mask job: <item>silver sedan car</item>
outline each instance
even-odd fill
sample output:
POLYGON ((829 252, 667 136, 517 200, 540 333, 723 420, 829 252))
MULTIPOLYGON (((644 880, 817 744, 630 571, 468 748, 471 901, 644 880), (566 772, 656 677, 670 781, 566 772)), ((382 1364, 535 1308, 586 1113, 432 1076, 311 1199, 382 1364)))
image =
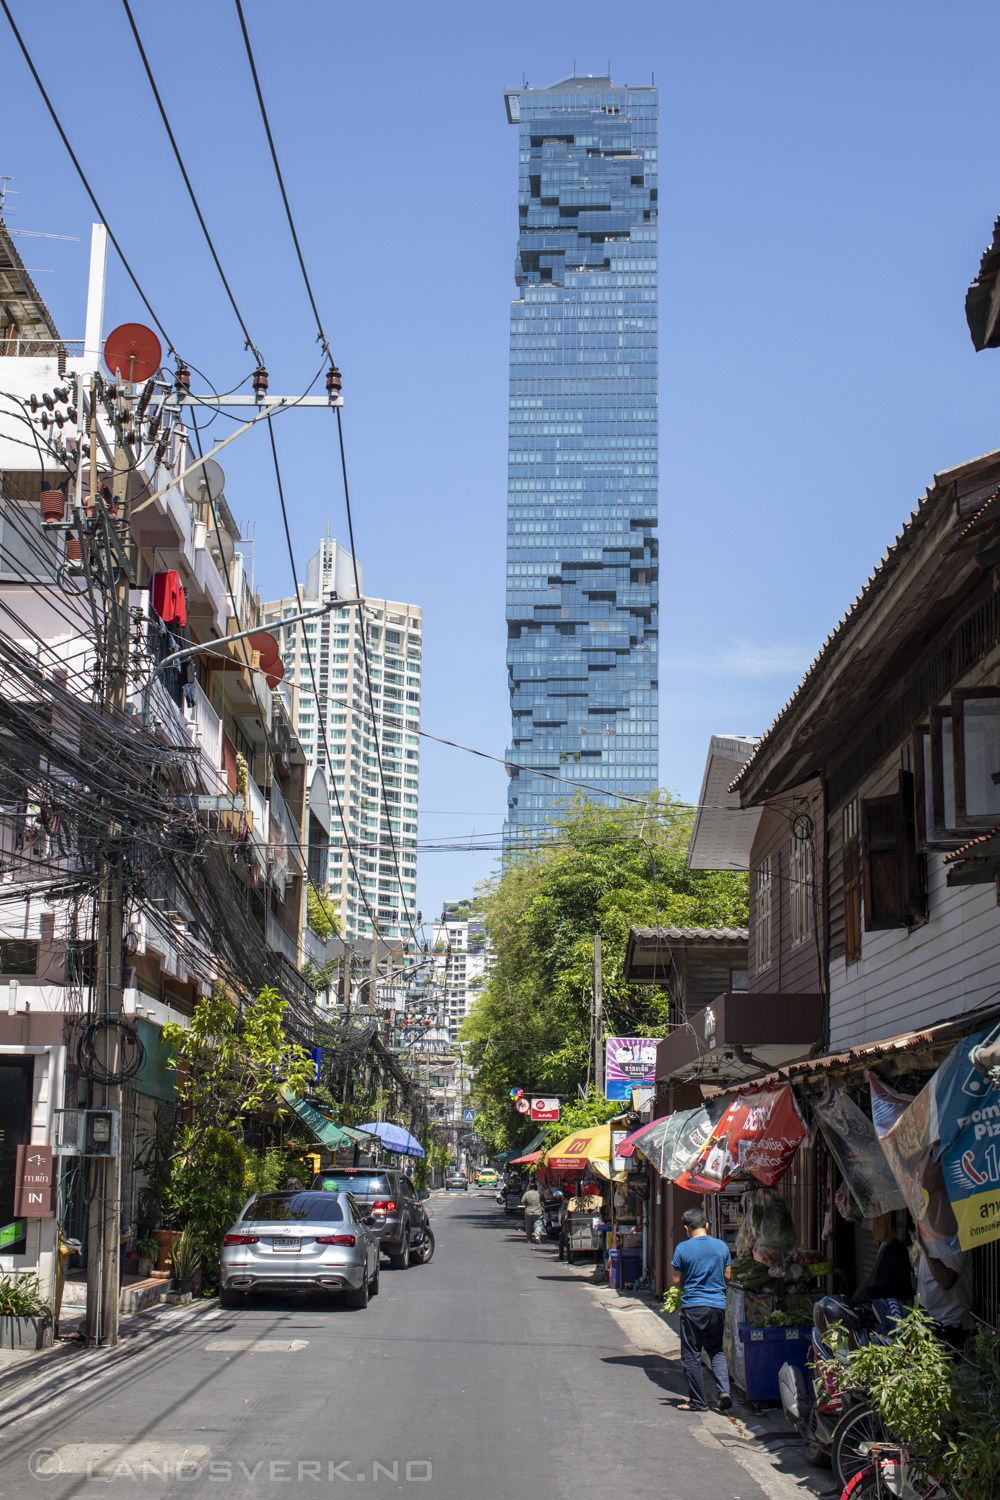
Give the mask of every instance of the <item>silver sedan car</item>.
POLYGON ((225 1309, 242 1306, 249 1292, 307 1290, 341 1293, 348 1308, 364 1309, 370 1296, 379 1292, 379 1236, 367 1226, 364 1213, 350 1193, 304 1192, 261 1193, 248 1200, 223 1241, 220 1265, 220 1303, 225 1309))

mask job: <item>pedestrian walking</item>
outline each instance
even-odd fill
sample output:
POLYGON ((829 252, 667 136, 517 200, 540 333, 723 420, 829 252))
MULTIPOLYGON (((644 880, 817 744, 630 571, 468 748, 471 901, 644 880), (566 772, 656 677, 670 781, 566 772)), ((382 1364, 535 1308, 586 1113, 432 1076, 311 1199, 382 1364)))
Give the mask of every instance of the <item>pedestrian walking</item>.
POLYGON ((731 1254, 724 1242, 707 1234, 707 1214, 700 1208, 691 1208, 681 1216, 687 1240, 677 1246, 672 1260, 673 1282, 682 1290, 680 1318, 681 1360, 688 1383, 688 1401, 679 1405, 681 1411, 704 1411, 707 1407, 701 1360, 702 1349, 707 1352, 718 1389, 718 1409, 725 1410, 731 1406, 729 1375, 723 1348, 727 1283, 731 1274, 731 1254))
POLYGON ((542 1213, 543 1206, 541 1195, 536 1186, 532 1184, 522 1195, 520 1202, 524 1209, 524 1231, 530 1244, 534 1228, 542 1213))

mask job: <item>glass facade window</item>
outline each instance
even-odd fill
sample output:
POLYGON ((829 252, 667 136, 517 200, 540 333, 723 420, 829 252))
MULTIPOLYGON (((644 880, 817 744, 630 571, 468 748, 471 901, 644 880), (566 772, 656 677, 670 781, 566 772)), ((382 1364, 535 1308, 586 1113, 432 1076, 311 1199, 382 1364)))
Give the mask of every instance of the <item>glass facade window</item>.
POLYGON ((509 780, 505 846, 535 842, 556 804, 573 795, 573 786, 536 775, 534 770, 554 772, 599 802, 610 792, 638 795, 658 784, 657 701, 658 595, 657 500, 657 90, 615 88, 610 78, 574 78, 545 89, 523 89, 506 93, 508 118, 520 131, 519 234, 514 273, 519 296, 511 303, 507 571, 508 668, 512 715, 511 761, 523 768, 509 780))

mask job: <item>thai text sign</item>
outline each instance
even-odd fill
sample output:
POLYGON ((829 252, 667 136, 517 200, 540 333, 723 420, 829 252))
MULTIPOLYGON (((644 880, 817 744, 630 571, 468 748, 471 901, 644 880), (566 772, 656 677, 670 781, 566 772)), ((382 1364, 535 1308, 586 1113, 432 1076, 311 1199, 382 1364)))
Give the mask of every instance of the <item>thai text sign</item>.
POLYGON ((53 1188, 53 1153, 50 1146, 28 1145, 17 1146, 14 1212, 16 1217, 21 1215, 31 1218, 47 1218, 55 1216, 53 1188))
POLYGON ((655 1085, 656 1051, 659 1039, 653 1038, 619 1037, 608 1037, 606 1043, 605 1097, 610 1100, 631 1100, 633 1085, 655 1085))

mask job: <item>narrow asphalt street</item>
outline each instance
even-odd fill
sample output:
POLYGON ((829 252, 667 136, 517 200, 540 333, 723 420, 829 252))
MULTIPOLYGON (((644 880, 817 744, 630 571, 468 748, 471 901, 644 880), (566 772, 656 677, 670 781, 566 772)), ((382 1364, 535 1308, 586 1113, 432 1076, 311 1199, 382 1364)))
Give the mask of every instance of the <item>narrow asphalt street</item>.
POLYGON ((679 1364, 649 1351, 628 1329, 630 1317, 656 1321, 648 1309, 619 1310, 579 1272, 558 1262, 551 1243, 531 1248, 489 1194, 452 1194, 432 1199, 438 1249, 430 1265, 382 1271, 380 1292, 365 1311, 348 1311, 331 1302, 260 1300, 240 1312, 185 1307, 131 1321, 117 1351, 61 1351, 20 1370, 7 1363, 0 1375, 0 1497, 69 1499, 108 1482, 132 1492, 245 1497, 320 1489, 337 1494, 361 1486, 443 1500, 505 1500, 517 1493, 577 1500, 616 1493, 684 1500, 778 1500, 801 1492, 793 1479, 737 1438, 731 1423, 717 1413, 707 1420, 673 1410, 683 1388, 679 1364))

